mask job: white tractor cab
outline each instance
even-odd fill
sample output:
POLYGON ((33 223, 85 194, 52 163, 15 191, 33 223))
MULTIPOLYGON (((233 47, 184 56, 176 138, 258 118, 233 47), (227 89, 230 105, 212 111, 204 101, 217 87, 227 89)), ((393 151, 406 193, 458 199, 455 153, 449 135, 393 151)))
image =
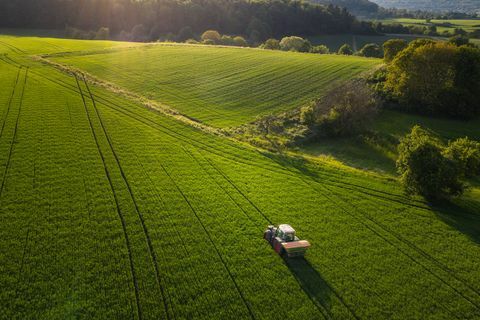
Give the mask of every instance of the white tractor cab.
POLYGON ((277 227, 270 225, 267 228, 264 233, 264 239, 268 241, 276 252, 280 255, 284 257, 290 258, 297 257, 303 257, 308 247, 310 247, 310 243, 305 240, 301 240, 296 236, 296 232, 290 225, 286 224, 282 224, 277 227))

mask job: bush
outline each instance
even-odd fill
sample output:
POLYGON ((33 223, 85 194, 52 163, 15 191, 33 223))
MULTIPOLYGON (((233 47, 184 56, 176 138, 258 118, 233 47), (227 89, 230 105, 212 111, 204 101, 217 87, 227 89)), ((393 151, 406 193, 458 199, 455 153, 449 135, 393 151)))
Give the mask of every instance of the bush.
POLYGON ((343 55, 353 55, 353 51, 350 45, 346 44, 345 44, 341 46, 338 51, 338 54, 343 55))
POLYGON ((185 41, 185 43, 190 44, 199 44, 199 42, 195 39, 189 39, 185 41))
POLYGON ((110 37, 110 33, 109 28, 103 27, 101 27, 97 32, 95 38, 97 40, 108 40, 110 37))
POLYGON ((191 39, 195 37, 192 28, 189 26, 184 26, 179 32, 176 38, 178 40, 176 41, 183 42, 187 40, 187 39, 191 39))
POLYGON ((372 43, 368 44, 366 44, 359 52, 359 54, 360 56, 377 58, 381 58, 383 57, 383 53, 381 48, 378 44, 372 43))
POLYGON ((311 45, 309 41, 297 36, 291 36, 289 37, 283 37, 279 44, 281 49, 281 50, 288 51, 305 52, 309 52, 311 47, 311 45))
POLYGON ((388 94, 398 101, 403 109, 412 110, 425 114, 440 115, 462 118, 472 118, 480 113, 480 60, 480 49, 463 46, 459 47, 445 42, 436 42, 429 40, 416 40, 409 44, 407 48, 400 52, 388 66, 386 79, 384 88, 388 94))
POLYGON ((405 188, 408 193, 421 195, 428 199, 433 200, 459 195, 463 192, 465 188, 464 184, 460 181, 461 172, 455 162, 445 157, 442 153, 442 148, 440 142, 431 134, 419 126, 412 127, 411 132, 401 139, 398 149, 399 156, 396 165, 400 175, 400 179, 405 188))
POLYGON ((447 147, 444 152, 444 155, 451 160, 456 162, 462 173, 465 177, 469 178, 480 175, 480 143, 476 141, 472 141, 466 137, 465 138, 461 138, 454 141, 450 141, 447 147))
POLYGON ((278 40, 271 38, 267 40, 266 40, 264 44, 262 46, 263 49, 274 50, 280 50, 280 44, 279 40, 278 40))
POLYGON ((449 38, 448 42, 451 44, 452 44, 459 47, 465 45, 469 45, 470 43, 470 41, 468 37, 464 35, 456 35, 454 36, 449 38))
POLYGON ((312 46, 311 51, 312 53, 321 54, 329 54, 330 52, 329 48, 327 46, 323 45, 312 46))
POLYGON ((204 32, 201 37, 201 40, 205 43, 206 40, 210 40, 209 42, 213 41, 214 44, 219 43, 220 43, 221 37, 220 33, 218 31, 212 30, 208 30, 204 32))
POLYGON ((408 44, 405 40, 401 39, 390 39, 383 44, 384 60, 387 62, 391 62, 395 57, 398 53, 405 49, 408 45, 408 44))
POLYGON ((214 40, 210 39, 206 39, 202 41, 202 44, 209 45, 214 45, 216 44, 214 40))
POLYGON ((231 36, 226 35, 222 35, 220 40, 219 43, 223 45, 230 46, 231 46, 235 45, 234 38, 231 36))
POLYGON ((247 41, 242 37, 241 36, 237 36, 233 38, 233 45, 241 47, 247 47, 248 45, 247 41))

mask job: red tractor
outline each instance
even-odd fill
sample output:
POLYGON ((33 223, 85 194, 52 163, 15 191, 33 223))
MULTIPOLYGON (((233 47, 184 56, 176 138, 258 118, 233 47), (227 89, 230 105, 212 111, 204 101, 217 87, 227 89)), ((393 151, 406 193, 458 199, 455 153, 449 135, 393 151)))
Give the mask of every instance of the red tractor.
POLYGON ((267 228, 264 233, 264 239, 268 241, 276 252, 283 257, 291 258, 296 257, 303 257, 308 247, 310 247, 310 243, 305 240, 301 240, 295 235, 295 231, 290 225, 286 224, 282 224, 277 227, 270 225, 267 228))

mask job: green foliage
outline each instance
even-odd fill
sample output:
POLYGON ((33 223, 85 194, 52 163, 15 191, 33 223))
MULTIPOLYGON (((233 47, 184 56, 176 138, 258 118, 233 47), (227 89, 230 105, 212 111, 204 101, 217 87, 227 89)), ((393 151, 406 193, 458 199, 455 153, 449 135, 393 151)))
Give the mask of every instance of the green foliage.
POLYGON ((184 26, 179 32, 176 38, 177 38, 177 41, 182 42, 183 42, 189 39, 194 39, 195 37, 195 36, 191 27, 189 26, 184 26))
POLYGON ((109 28, 103 27, 101 27, 97 32, 95 38, 95 40, 108 40, 110 37, 110 33, 109 28))
POLYGON ((438 139, 419 126, 415 126, 409 134, 402 138, 398 147, 398 154, 397 167, 400 178, 407 192, 414 194, 419 194, 431 200, 436 200, 451 196, 457 196, 464 192, 465 186, 460 180, 461 176, 461 172, 455 162, 445 157, 442 153, 443 149, 438 139))
POLYGON ((247 41, 242 37, 240 36, 235 36, 233 39, 233 45, 241 47, 247 47, 248 45, 247 41))
POLYGON ((330 52, 329 48, 327 46, 323 45, 317 45, 312 47, 310 51, 311 53, 322 54, 329 54, 330 52))
POLYGON ((456 162, 461 171, 464 176, 469 178, 480 175, 480 143, 476 141, 471 140, 466 137, 449 142, 448 146, 444 149, 444 155, 451 160, 456 162))
POLYGON ((450 38, 449 38, 448 42, 455 45, 459 47, 461 46, 468 45, 470 42, 469 38, 463 35, 456 35, 450 38))
POLYGON ((221 39, 221 36, 219 32, 215 30, 207 30, 201 35, 201 39, 203 42, 207 41, 215 43, 213 44, 220 43, 221 39))
POLYGON ((428 40, 415 40, 405 50, 401 51, 389 65, 387 78, 385 84, 385 89, 400 102, 403 108, 420 112, 425 114, 444 115, 466 118, 470 118, 480 113, 480 71, 480 49, 474 48, 460 47, 444 42, 436 42, 428 40))
POLYGON ((374 43, 366 44, 366 45, 360 49, 359 54, 360 56, 377 58, 381 58, 383 57, 383 53, 382 49, 379 45, 374 43))
POLYGON ((311 45, 309 41, 300 37, 294 36, 288 36, 290 37, 285 37, 281 39, 280 43, 279 43, 281 50, 286 51, 306 52, 310 52, 311 45))
POLYGON ((349 44, 343 44, 339 49, 337 53, 341 55, 352 55, 354 53, 353 50, 349 44))
POLYGON ((384 58, 387 63, 391 62, 395 57, 396 55, 407 47, 408 43, 403 39, 390 39, 383 43, 384 58))
POLYGON ((280 44, 279 40, 271 38, 267 40, 266 40, 264 44, 262 46, 263 49, 274 50, 280 50, 280 44))

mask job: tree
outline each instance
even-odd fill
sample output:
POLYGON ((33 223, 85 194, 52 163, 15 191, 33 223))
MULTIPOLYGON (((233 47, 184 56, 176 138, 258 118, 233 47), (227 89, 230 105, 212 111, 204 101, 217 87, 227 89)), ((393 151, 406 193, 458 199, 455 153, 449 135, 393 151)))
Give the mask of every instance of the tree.
POLYGON ((446 157, 456 162, 462 173, 465 177, 469 178, 480 175, 480 143, 476 141, 471 140, 466 137, 465 138, 461 138, 454 141, 450 141, 447 147, 443 153, 446 157))
POLYGON ((400 179, 407 192, 411 194, 419 194, 430 200, 436 200, 447 197, 459 195, 463 192, 465 188, 464 184, 460 181, 461 172, 455 162, 443 156, 440 142, 432 134, 418 126, 412 128, 411 132, 401 139, 398 149, 399 156, 396 164, 400 179))
POLYGON ((454 45, 459 47, 461 46, 470 44, 470 41, 468 37, 464 35, 456 35, 454 36, 449 38, 448 42, 454 45))
POLYGON ((329 54, 330 52, 329 48, 327 46, 323 45, 317 45, 312 47, 310 52, 320 54, 329 54))
POLYGON ((350 45, 346 44, 345 44, 341 46, 338 51, 338 54, 343 55, 352 55, 353 53, 353 51, 350 45))
POLYGON ((131 35, 133 41, 146 41, 148 32, 146 28, 143 24, 138 24, 132 28, 131 35))
POLYGON ((218 31, 214 30, 207 30, 202 34, 201 38, 203 42, 208 41, 206 40, 213 41, 213 43, 220 43, 221 37, 220 33, 218 31))
POLYGON ((288 37, 283 37, 279 44, 281 49, 281 50, 288 51, 306 52, 310 51, 311 45, 309 41, 297 36, 290 36, 288 37))
POLYGON ((387 63, 392 61, 398 53, 405 49, 408 45, 406 41, 402 39, 390 39, 383 44, 384 58, 384 59, 387 63))
POLYGON ((248 45, 247 41, 242 37, 241 36, 237 36, 233 38, 233 44, 236 46, 243 47, 247 47, 248 45))
POLYGON ((276 50, 280 50, 280 44, 279 40, 271 38, 266 41, 265 42, 262 47, 263 49, 276 50))
POLYGON ((387 69, 387 75, 384 87, 387 93, 397 100, 404 109, 417 111, 424 114, 437 115, 442 115, 461 118, 470 118, 480 113, 480 63, 480 49, 467 47, 460 47, 444 42, 437 42, 429 40, 416 40, 398 54, 389 65, 387 69))
POLYGON ((359 52, 359 55, 366 57, 382 58, 383 57, 383 53, 381 47, 377 44, 373 43, 369 43, 371 44, 366 44, 364 47, 363 46, 359 52))

